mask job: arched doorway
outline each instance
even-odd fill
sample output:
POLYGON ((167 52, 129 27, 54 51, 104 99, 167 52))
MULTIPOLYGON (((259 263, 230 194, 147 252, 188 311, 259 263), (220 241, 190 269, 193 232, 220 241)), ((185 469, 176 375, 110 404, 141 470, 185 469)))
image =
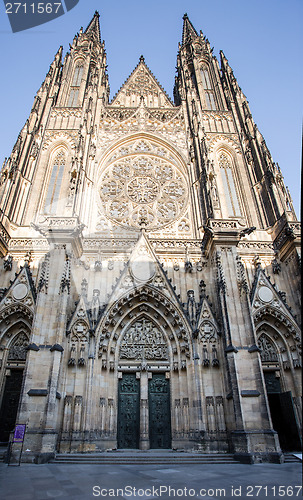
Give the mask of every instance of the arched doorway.
POLYGON ((145 448, 164 449, 171 448, 171 415, 170 392, 170 380, 168 376, 168 348, 166 340, 160 326, 149 317, 143 315, 130 324, 123 336, 119 348, 119 361, 120 375, 118 387, 118 408, 117 431, 117 442, 118 448, 145 448))
POLYGON ((5 358, 4 357, 5 370, 5 374, 3 382, 3 387, 0 412, 0 443, 7 443, 9 440, 9 435, 14 429, 16 420, 23 379, 23 375, 29 341, 29 337, 24 328, 13 336, 12 340, 8 346, 5 358))
POLYGON ((188 447, 192 429, 199 429, 199 412, 188 412, 191 399, 197 399, 197 390, 193 370, 189 327, 179 308, 162 293, 163 279, 157 274, 154 279, 158 287, 146 285, 131 289, 111 305, 104 315, 99 326, 98 357, 105 389, 100 421, 102 432, 106 439, 111 439, 112 446, 137 448, 141 449, 181 447, 188 447), (139 434, 139 438, 121 438, 127 433, 134 436, 139 434), (134 427, 130 428, 131 415, 137 416, 132 420, 134 427))
POLYGON ((294 397, 296 389, 293 371, 293 358, 289 355, 287 343, 278 332, 269 325, 263 324, 259 331, 258 342, 258 346, 261 350, 261 358, 264 377, 270 411, 274 430, 278 433, 281 449, 284 451, 297 451, 301 450, 300 426, 298 416, 298 410, 296 407, 294 397))

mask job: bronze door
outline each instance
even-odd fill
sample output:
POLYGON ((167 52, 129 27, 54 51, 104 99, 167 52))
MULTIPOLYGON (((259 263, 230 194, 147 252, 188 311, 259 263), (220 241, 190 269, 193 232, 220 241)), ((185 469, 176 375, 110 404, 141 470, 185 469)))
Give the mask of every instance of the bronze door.
POLYGON ((150 444, 150 448, 161 448, 166 449, 171 448, 171 429, 170 406, 170 389, 169 380, 165 378, 165 374, 154 374, 151 380, 149 380, 149 424, 150 444))
POLYGON ((136 374, 124 374, 121 380, 119 380, 118 397, 118 425, 117 432, 118 448, 139 448, 140 418, 140 380, 136 379, 136 374))

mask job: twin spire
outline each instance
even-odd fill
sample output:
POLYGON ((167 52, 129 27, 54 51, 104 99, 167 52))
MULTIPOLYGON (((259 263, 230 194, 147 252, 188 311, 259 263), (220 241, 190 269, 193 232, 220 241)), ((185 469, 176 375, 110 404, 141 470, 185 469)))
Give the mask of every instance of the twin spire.
MULTIPOLYGON (((182 45, 188 41, 191 41, 197 37, 198 33, 189 19, 186 12, 183 17, 182 45)), ((95 11, 94 15, 92 19, 86 29, 85 32, 86 35, 90 35, 95 40, 101 42, 100 28, 100 24, 99 20, 100 16, 98 11, 95 11)), ((144 59, 141 55, 140 60, 141 62, 141 57, 144 61, 144 59)))

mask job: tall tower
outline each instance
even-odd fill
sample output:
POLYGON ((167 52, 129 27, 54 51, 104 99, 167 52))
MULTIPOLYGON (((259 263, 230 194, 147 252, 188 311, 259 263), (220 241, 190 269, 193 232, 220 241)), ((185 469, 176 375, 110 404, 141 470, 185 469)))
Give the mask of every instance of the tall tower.
POLYGON ((284 180, 251 116, 248 104, 223 53, 220 67, 207 39, 197 32, 185 14, 178 59, 173 103, 141 56, 135 69, 110 101, 104 44, 100 38, 99 16, 97 12, 85 31, 80 29, 63 61, 61 46, 36 97, 31 114, 1 172, 1 220, 0 249, 2 255, 0 315, 1 398, 0 425, 2 442, 7 440, 16 422, 27 424, 24 461, 46 461, 57 453, 97 451, 117 447, 197 449, 201 452, 231 452, 244 462, 279 461, 287 447, 299 447, 301 398, 300 367, 299 227, 284 180), (15 403, 11 412, 7 410, 13 394, 15 403), (284 418, 288 426, 278 425, 284 418))

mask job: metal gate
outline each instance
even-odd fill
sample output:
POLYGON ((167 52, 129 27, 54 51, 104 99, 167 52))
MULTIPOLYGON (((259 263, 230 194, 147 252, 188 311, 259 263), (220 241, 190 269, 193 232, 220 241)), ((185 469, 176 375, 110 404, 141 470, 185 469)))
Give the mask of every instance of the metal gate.
POLYGON ((170 406, 170 392, 169 379, 165 379, 165 374, 153 374, 152 378, 149 382, 149 424, 150 444, 150 448, 162 448, 166 449, 171 448, 171 429, 170 406))
POLYGON ((139 448, 140 420, 140 381, 136 377, 136 373, 131 374, 124 374, 121 380, 119 380, 118 399, 118 426, 117 430, 118 448, 139 448))

